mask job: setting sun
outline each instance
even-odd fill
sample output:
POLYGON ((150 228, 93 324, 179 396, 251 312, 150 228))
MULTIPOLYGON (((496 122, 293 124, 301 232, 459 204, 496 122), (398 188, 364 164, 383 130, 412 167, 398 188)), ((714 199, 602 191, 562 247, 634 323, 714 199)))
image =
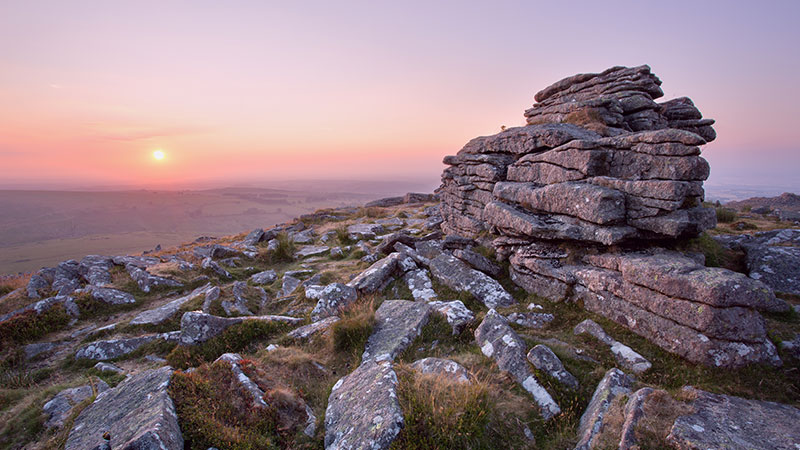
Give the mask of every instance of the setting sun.
POLYGON ((157 150, 153 152, 153 157, 157 160, 163 160, 165 157, 165 153, 161 150, 157 150))

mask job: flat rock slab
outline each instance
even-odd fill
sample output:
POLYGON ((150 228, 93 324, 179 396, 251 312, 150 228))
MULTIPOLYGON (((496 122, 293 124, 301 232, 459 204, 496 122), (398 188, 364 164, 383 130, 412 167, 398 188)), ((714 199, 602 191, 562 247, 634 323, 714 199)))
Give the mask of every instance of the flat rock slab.
POLYGON ((336 316, 331 316, 326 318, 298 328, 288 333, 288 336, 294 339, 304 340, 318 333, 325 333, 332 325, 340 320, 340 318, 336 316))
POLYGON ((171 287, 183 287, 182 283, 172 279, 151 274, 143 267, 133 264, 127 264, 126 268, 132 280, 136 282, 140 290, 144 292, 149 293, 153 287, 160 287, 164 286, 171 287))
POLYGON ((447 321, 451 326, 453 330, 453 334, 459 334, 467 324, 471 323, 475 317, 471 310, 466 307, 462 301, 458 300, 457 300, 447 302, 443 301, 435 301, 429 303, 437 312, 444 315, 447 321))
POLYGON ((800 247, 770 246, 746 246, 746 255, 745 262, 749 271, 749 276, 764 283, 776 291, 796 295, 800 295, 800 259, 800 247))
POLYGON ((403 414, 397 399, 397 377, 389 362, 380 363, 370 360, 358 367, 355 371, 341 379, 334 385, 329 398, 325 416, 325 435, 324 444, 326 449, 344 450, 357 449, 385 449, 389 447, 404 425, 403 414))
POLYGON ((131 304, 136 302, 135 298, 131 294, 116 289, 91 286, 87 288, 93 298, 111 305, 116 305, 131 304))
POLYGON ((263 271, 250 276, 250 281, 256 284, 261 284, 263 285, 270 284, 277 280, 277 273, 273 270, 266 270, 268 271, 263 271))
POLYGON ((73 407, 95 394, 94 388, 97 394, 104 392, 110 388, 103 380, 97 380, 93 389, 91 385, 85 385, 64 390, 60 392, 43 406, 43 412, 47 415, 47 419, 44 425, 46 428, 61 427, 72 412, 73 407))
POLYGON ((509 322, 527 328, 539 329, 544 327, 555 319, 554 315, 547 313, 525 312, 521 313, 512 313, 505 317, 509 322))
POLYGON ((108 360, 120 357, 133 352, 140 347, 163 336, 156 333, 152 335, 130 338, 108 340, 92 342, 78 349, 75 355, 75 359, 88 359, 102 361, 108 360))
POLYGON ((184 444, 173 402, 167 392, 172 373, 171 367, 164 367, 159 369, 142 372, 125 380, 116 387, 99 395, 95 401, 81 412, 75 421, 66 443, 65 450, 83 450, 99 448, 104 444, 103 434, 107 431, 110 436, 110 448, 119 449, 183 450, 184 444))
POLYGON ((569 388, 575 390, 578 388, 578 381, 570 372, 566 370, 558 356, 548 347, 540 344, 532 348, 527 354, 527 358, 537 369, 541 370, 569 388))
POLYGON ((475 332, 476 341, 484 355, 495 360, 500 370, 508 373, 530 393, 539 407, 542 417, 547 420, 561 413, 560 408, 548 392, 541 386, 529 367, 526 357, 526 347, 524 341, 516 334, 503 317, 491 308, 475 332))
POLYGON ((433 276, 442 283, 459 292, 467 292, 490 308, 509 306, 515 303, 514 299, 497 281, 480 271, 473 269, 462 261, 448 254, 442 253, 431 260, 430 269, 433 276))
POLYGON ((577 450, 589 450, 597 445, 597 439, 602 430, 606 414, 611 404, 615 398, 621 395, 629 395, 631 392, 632 380, 627 375, 617 368, 611 368, 605 375, 598 385, 586 410, 580 419, 578 435, 579 441, 575 448, 577 450))
POLYGON ((408 256, 398 252, 394 252, 386 257, 377 261, 346 284, 354 288, 359 292, 363 294, 373 293, 382 290, 393 278, 398 273, 402 274, 417 267, 415 262, 408 256))
POLYGON ((295 258, 305 258, 315 256, 320 256, 325 254, 329 252, 330 248, 327 246, 319 246, 307 245, 300 248, 295 254, 295 258))
POLYGON ((468 370, 456 362, 448 359, 429 357, 415 361, 410 366, 412 369, 423 374, 430 374, 441 375, 451 379, 456 382, 463 383, 471 383, 472 378, 468 370))
POLYGON ((587 333, 591 335, 610 347, 612 353, 619 364, 624 368, 638 374, 643 373, 651 368, 652 364, 642 356, 626 345, 619 342, 614 339, 605 332, 600 325, 590 319, 586 319, 574 328, 575 335, 587 333))
POLYGON ((137 315, 130 323, 130 325, 154 325, 159 324, 167 320, 179 311, 180 307, 184 304, 196 298, 201 295, 205 296, 208 291, 213 287, 209 284, 196 289, 189 294, 171 301, 168 303, 157 308, 145 311, 137 315))
POLYGON ((375 313, 375 324, 373 332, 369 338, 362 356, 362 364, 372 359, 392 361, 400 353, 407 348, 420 333, 422 328, 427 322, 432 310, 430 306, 424 303, 404 300, 385 300, 375 313))
POLYGON ((666 440, 677 449, 779 449, 794 450, 800 447, 800 409, 789 405, 716 394, 690 388, 684 388, 697 397, 692 403, 695 413, 677 417, 666 440))

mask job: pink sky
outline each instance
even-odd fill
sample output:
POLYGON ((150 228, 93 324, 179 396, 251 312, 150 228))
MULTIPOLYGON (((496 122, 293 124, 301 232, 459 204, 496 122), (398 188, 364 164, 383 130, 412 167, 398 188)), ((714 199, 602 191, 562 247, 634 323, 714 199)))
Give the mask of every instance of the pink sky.
POLYGON ((0 3, 0 187, 19 185, 126 185, 144 187, 184 186, 212 181, 228 183, 293 178, 438 179, 443 155, 456 153, 469 139, 523 123, 522 112, 532 104, 535 91, 573 73, 600 71, 610 66, 648 64, 663 81, 666 98, 689 95, 706 116, 717 119, 718 140, 704 148, 712 167, 711 183, 798 185, 800 92, 797 87, 800 2, 607 2, 576 2, 565 8, 562 2, 392 2, 44 1, 33 0, 0 3), (161 148, 168 157, 157 163, 151 154, 161 148))

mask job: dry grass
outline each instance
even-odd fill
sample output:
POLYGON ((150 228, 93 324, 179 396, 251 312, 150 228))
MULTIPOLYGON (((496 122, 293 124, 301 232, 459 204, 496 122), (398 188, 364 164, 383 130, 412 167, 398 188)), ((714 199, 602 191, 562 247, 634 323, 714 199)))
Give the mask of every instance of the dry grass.
POLYGON ((666 439, 673 424, 678 416, 689 414, 693 413, 693 408, 683 401, 693 400, 690 398, 675 399, 663 390, 654 390, 645 400, 642 406, 645 414, 638 422, 634 430, 637 441, 641 448, 667 448, 666 439))

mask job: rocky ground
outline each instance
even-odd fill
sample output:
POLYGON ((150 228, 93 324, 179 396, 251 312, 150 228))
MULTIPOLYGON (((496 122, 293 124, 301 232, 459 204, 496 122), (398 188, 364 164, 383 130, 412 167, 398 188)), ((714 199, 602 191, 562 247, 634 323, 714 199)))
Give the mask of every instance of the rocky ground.
MULTIPOLYGON (((799 228, 738 231, 713 224, 715 211, 702 205, 703 164, 694 148, 715 135, 688 99, 669 103, 669 114, 634 95, 624 96, 628 110, 597 92, 623 92, 632 86, 651 97, 661 92, 647 67, 568 78, 537 95, 540 106, 526 112, 530 126, 473 143, 449 162, 463 174, 446 173, 438 196, 415 194, 373 202, 364 207, 322 210, 273 228, 217 239, 203 238, 183 246, 135 256, 90 256, 41 270, 25 278, 6 278, 0 286, 1 385, 0 390, 0 446, 5 448, 136 449, 367 448, 679 448, 797 448, 800 443, 800 349, 799 228), (594 155, 623 154, 614 171, 588 179, 544 163, 578 147, 594 155), (668 152, 687 158, 688 180, 628 180, 636 170, 654 171, 635 154, 668 152), (606 122, 586 128, 559 122, 583 103, 606 122), (565 88, 574 96, 567 107, 555 101, 565 88), (681 132, 652 135, 654 124, 681 132), (660 187, 661 201, 647 195, 646 188, 660 187), (506 180, 512 164, 516 175, 529 181, 506 180), (578 96, 587 83, 592 95, 578 96), (559 181, 564 172, 575 180, 559 181)), ((572 171, 597 170, 588 162, 572 171)))

